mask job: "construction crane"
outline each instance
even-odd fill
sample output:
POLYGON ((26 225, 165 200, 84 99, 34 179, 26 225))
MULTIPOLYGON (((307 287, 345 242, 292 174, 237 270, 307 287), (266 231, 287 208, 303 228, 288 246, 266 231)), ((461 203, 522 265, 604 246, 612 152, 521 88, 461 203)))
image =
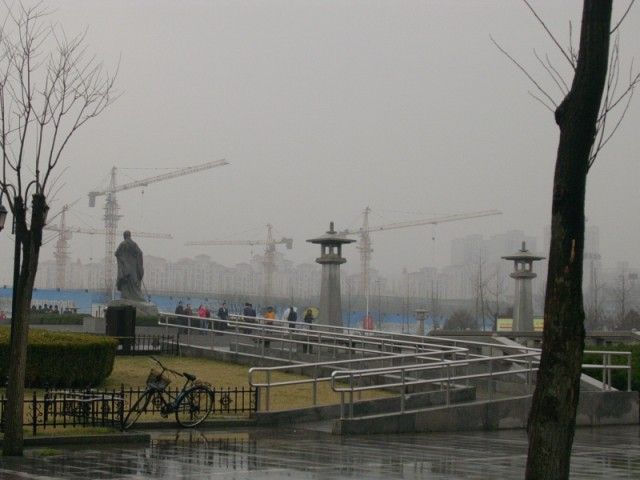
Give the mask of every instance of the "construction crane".
POLYGON ((187 242, 186 245, 190 246, 199 245, 203 246, 222 245, 246 245, 250 246, 265 245, 265 252, 263 260, 265 279, 263 293, 265 299, 271 298, 273 274, 275 270, 275 261, 276 245, 284 244, 287 249, 292 249, 293 239, 284 237, 279 240, 273 239, 273 226, 267 223, 267 235, 266 240, 219 240, 201 241, 187 242))
MULTIPOLYGON (((44 229, 50 231, 54 231, 58 233, 57 239, 55 245, 54 257, 56 262, 56 288, 61 289, 66 288, 66 272, 69 261, 69 243, 74 233, 93 235, 106 235, 106 231, 92 228, 84 228, 67 226, 66 221, 66 213, 73 204, 64 205, 60 213, 60 221, 58 226, 52 225, 45 226, 44 229)), ((143 238, 172 239, 172 235, 168 234, 131 231, 134 236, 143 238)))
POLYGON ((162 181, 199 172, 213 168, 229 164, 226 160, 222 159, 180 169, 167 173, 132 182, 121 185, 117 185, 116 178, 116 167, 112 167, 111 171, 109 187, 101 191, 94 191, 89 193, 89 207, 95 207, 96 197, 106 195, 104 211, 105 231, 105 288, 107 293, 113 298, 114 294, 114 280, 115 262, 114 257, 116 238, 116 233, 118 221, 121 217, 118 204, 116 197, 116 193, 122 191, 145 186, 162 181))
POLYGON ((371 256, 373 251, 370 233, 374 232, 398 229, 424 225, 433 225, 488 216, 499 215, 503 212, 496 210, 491 210, 459 214, 408 221, 392 223, 384 225, 372 226, 369 225, 369 216, 371 209, 367 206, 363 213, 363 224, 361 228, 344 230, 340 232, 343 235, 360 235, 360 241, 356 248, 360 251, 361 273, 361 278, 360 293, 365 297, 366 307, 366 315, 369 316, 369 285, 370 281, 369 276, 371 256))

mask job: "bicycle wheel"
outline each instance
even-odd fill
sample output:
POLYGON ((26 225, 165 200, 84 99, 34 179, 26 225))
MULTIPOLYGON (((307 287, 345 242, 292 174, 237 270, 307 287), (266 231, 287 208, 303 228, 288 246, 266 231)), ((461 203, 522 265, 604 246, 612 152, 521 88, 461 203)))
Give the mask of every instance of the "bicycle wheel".
POLYGON ((194 427, 203 422, 208 416, 212 408, 213 402, 213 394, 209 388, 202 386, 195 386, 186 391, 177 404, 175 414, 177 423, 181 426, 189 428, 194 427))
POLYGON ((138 398, 138 399, 131 407, 123 422, 123 429, 126 430, 133 426, 139 418, 146 410, 148 404, 151 398, 152 394, 151 392, 147 392, 138 398))

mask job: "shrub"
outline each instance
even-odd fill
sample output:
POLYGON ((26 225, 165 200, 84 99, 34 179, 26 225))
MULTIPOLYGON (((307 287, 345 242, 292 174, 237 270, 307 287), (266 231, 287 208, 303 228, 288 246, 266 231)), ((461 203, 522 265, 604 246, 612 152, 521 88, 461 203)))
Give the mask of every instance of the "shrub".
POLYGON ((158 317, 157 315, 149 316, 138 315, 136 318, 136 326, 150 327, 157 326, 158 322, 158 317))
POLYGON ((31 312, 29 315, 29 323, 32 325, 38 324, 49 325, 82 325, 84 315, 80 314, 66 313, 61 314, 49 313, 41 313, 31 312))
MULTIPOLYGON (((631 352, 631 389, 635 391, 640 391, 640 344, 617 344, 619 345, 597 346, 586 346, 585 350, 608 351, 627 351, 631 352)), ((612 370, 612 384, 615 389, 626 391, 627 387, 627 370, 612 370)), ((602 354, 584 354, 583 364, 602 364, 602 354)), ((582 372, 601 381, 602 379, 602 371, 590 369, 582 372)), ((620 365, 626 365, 626 357, 620 356, 613 356, 611 360, 613 364, 620 365)))
MULTIPOLYGON (((103 382, 112 371, 118 342, 113 338, 87 334, 49 331, 45 330, 35 329, 29 331, 25 385, 29 387, 56 387, 63 388, 96 386, 103 382)), ((6 378, 8 370, 9 328, 0 328, 0 378, 6 378)))

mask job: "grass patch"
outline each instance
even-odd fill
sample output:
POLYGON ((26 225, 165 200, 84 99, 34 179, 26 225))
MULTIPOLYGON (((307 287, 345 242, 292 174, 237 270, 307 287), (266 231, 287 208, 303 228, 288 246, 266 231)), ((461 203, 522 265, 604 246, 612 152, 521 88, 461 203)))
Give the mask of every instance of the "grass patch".
POLYGON ((42 457, 49 457, 58 455, 62 454, 62 451, 60 450, 55 449, 51 448, 43 448, 45 449, 40 449, 35 451, 35 456, 42 457))
MULTIPOLYGON (((201 358, 166 356, 157 356, 159 360, 168 367, 181 372, 188 372, 218 388, 237 387, 249 388, 247 366, 201 358)), ((112 373, 105 381, 104 387, 110 389, 119 389, 122 383, 127 387, 143 387, 150 369, 155 363, 149 357, 137 356, 131 357, 117 356, 112 373)), ((313 387, 311 383, 300 385, 292 385, 273 388, 270 395, 270 410, 284 410, 311 406, 313 402, 313 387)), ((323 382, 318 385, 317 402, 320 406, 340 403, 340 396, 331 389, 329 382, 323 382)), ((310 378, 300 375, 278 372, 273 372, 271 381, 289 381, 310 378)), ((393 394, 389 392, 377 390, 362 393, 360 398, 365 399, 389 397, 393 394)), ((184 380, 180 378, 175 378, 171 386, 179 388, 184 380)), ((265 409, 265 401, 263 396, 260 403, 265 409)))

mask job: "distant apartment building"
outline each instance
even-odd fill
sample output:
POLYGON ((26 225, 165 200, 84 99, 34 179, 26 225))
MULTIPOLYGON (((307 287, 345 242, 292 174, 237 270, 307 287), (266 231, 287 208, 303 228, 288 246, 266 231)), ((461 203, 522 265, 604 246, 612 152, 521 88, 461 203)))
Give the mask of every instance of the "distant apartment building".
MULTIPOLYGON (((194 258, 181 258, 174 262, 158 257, 147 255, 145 259, 145 274, 142 288, 150 293, 161 294, 208 293, 226 295, 244 295, 251 296, 262 295, 266 275, 262 256, 257 255, 248 263, 240 263, 233 267, 227 267, 215 261, 207 255, 199 255, 194 258)), ((308 298, 319 295, 320 273, 319 265, 307 263, 296 265, 277 254, 275 261, 275 269, 271 280, 272 295, 280 297, 308 298)), ((77 261, 67 265, 65 289, 78 289, 101 290, 105 288, 104 264, 98 263, 85 264, 77 261)), ((57 264, 53 261, 40 262, 36 283, 36 288, 57 288, 57 264)))

